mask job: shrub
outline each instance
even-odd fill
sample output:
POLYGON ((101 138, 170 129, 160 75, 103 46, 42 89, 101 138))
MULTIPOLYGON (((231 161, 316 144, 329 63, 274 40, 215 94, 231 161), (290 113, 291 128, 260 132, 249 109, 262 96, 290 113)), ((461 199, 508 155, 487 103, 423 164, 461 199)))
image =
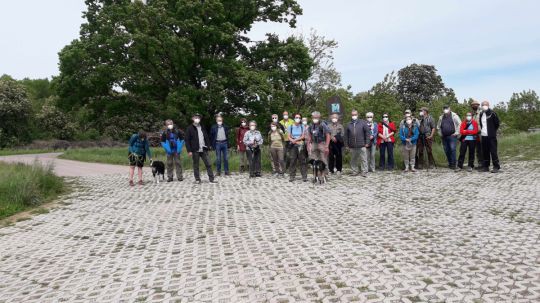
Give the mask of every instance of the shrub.
POLYGON ((76 127, 68 118, 66 114, 53 105, 44 105, 41 109, 36 118, 39 128, 44 131, 47 137, 64 140, 71 140, 74 136, 76 127))
POLYGON ((1 77, 0 82, 0 147, 10 146, 31 141, 30 140, 29 132, 30 128, 30 118, 32 114, 32 107, 31 103, 28 99, 27 94, 24 88, 14 80, 7 77, 1 77))

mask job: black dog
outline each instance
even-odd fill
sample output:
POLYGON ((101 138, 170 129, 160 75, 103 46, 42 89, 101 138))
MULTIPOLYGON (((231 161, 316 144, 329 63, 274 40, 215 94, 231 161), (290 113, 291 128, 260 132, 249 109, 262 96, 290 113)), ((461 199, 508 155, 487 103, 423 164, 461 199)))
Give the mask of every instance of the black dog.
POLYGON ((314 183, 318 183, 321 184, 326 183, 326 176, 322 175, 325 170, 326 166, 324 162, 320 160, 316 160, 312 159, 308 162, 313 166, 314 183))
POLYGON ((159 176, 161 175, 163 181, 164 181, 165 165, 162 161, 151 161, 150 165, 152 169, 152 173, 155 180, 155 182, 159 184, 159 176))

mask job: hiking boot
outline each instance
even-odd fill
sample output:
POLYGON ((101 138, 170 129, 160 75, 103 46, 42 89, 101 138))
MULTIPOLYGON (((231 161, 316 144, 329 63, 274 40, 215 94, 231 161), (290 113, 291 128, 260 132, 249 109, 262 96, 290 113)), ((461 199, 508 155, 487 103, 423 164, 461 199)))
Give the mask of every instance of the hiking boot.
POLYGON ((196 179, 195 184, 201 184, 202 182, 200 179, 198 180, 197 181, 196 179))
POLYGON ((138 183, 138 185, 143 185, 143 181, 141 180, 139 180, 138 183))
POLYGON ((172 182, 173 180, 173 178, 169 178, 168 177, 167 182, 172 182))
POLYGON ((228 172, 225 172, 225 176, 230 176, 231 175, 230 172, 226 171, 228 172))
POLYGON ((491 172, 492 173, 499 173, 500 169, 498 168, 493 168, 491 172))
POLYGON ((210 183, 214 184, 219 183, 214 179, 210 179, 209 182, 210 183))
POLYGON ((367 178, 367 174, 365 173, 361 173, 361 177, 367 178))
POLYGON ((469 167, 467 171, 469 172, 473 172, 473 168, 471 167, 469 167))
POLYGON ((244 173, 245 172, 245 168, 242 164, 240 167, 240 173, 244 173))
POLYGON ((182 182, 184 180, 183 177, 181 177, 177 179, 179 180, 177 181, 182 182))
POLYGON ((336 174, 338 178, 342 177, 342 172, 341 171, 337 171, 336 174))
POLYGON ((129 182, 129 186, 134 186, 135 185, 133 181, 131 179, 129 182))
POLYGON ((351 171, 350 176, 354 176, 352 177, 357 176, 361 173, 357 172, 352 172, 351 171))
POLYGON ((218 177, 222 176, 221 175, 221 173, 219 170, 216 175, 218 177))
POLYGON ((289 181, 289 182, 293 182, 296 180, 294 178, 290 178, 289 181))
POLYGON ((414 173, 415 171, 416 173, 416 169, 415 168, 411 168, 411 170, 410 171, 414 173))
POLYGON ((307 176, 306 178, 303 178, 302 181, 304 182, 308 182, 307 176))

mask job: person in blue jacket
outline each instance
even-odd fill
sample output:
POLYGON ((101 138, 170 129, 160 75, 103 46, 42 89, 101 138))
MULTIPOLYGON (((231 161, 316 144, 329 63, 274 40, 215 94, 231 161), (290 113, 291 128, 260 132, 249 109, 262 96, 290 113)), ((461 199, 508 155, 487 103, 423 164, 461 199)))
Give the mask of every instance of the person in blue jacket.
POLYGON ((404 173, 409 171, 415 172, 415 164, 416 146, 419 135, 419 131, 417 123, 413 123, 412 117, 406 117, 405 122, 400 128, 399 134, 403 145, 403 159, 405 166, 404 173))
POLYGON ((129 141, 128 153, 128 157, 130 164, 129 185, 134 186, 133 178, 134 176, 135 167, 138 167, 138 184, 143 186, 142 171, 147 155, 151 161, 152 156, 147 137, 146 133, 144 131, 140 131, 137 133, 132 135, 129 141))
POLYGON ((228 143, 229 127, 223 123, 223 117, 219 113, 216 117, 216 124, 213 125, 210 132, 210 139, 212 147, 216 153, 216 164, 217 176, 221 176, 221 164, 223 159, 224 171, 226 176, 230 175, 229 171, 228 154, 228 143))
POLYGON ((167 175, 168 177, 167 182, 173 182, 174 169, 176 169, 176 174, 178 181, 183 181, 183 173, 181 161, 180 157, 184 143, 184 136, 181 130, 175 127, 173 121, 169 119, 165 121, 166 130, 162 132, 161 137, 161 145, 164 149, 166 153, 167 161, 166 160, 167 175))

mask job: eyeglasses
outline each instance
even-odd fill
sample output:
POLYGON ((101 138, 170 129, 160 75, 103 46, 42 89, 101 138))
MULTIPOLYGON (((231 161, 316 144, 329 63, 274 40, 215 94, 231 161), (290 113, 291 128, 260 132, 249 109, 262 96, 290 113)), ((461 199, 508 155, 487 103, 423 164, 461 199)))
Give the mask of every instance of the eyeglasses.
POLYGON ((388 118, 388 116, 383 116, 383 118, 388 118))

